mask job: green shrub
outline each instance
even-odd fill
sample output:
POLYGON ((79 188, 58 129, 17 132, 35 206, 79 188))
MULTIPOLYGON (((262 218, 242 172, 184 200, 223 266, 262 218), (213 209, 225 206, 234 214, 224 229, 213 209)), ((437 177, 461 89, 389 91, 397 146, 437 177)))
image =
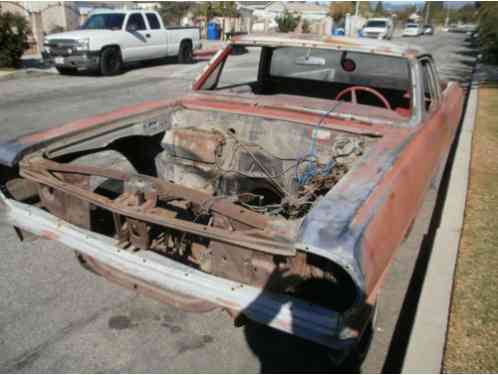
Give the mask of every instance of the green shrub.
POLYGON ((280 32, 288 33, 289 32, 293 32, 296 28, 298 25, 300 20, 300 16, 291 14, 290 12, 286 11, 285 12, 282 16, 276 17, 275 21, 277 22, 279 29, 280 32))
POLYGON ((25 50, 29 47, 28 42, 28 35, 30 32, 29 27, 25 18, 19 15, 14 14, 10 12, 0 13, 0 67, 18 67, 22 56, 25 50))

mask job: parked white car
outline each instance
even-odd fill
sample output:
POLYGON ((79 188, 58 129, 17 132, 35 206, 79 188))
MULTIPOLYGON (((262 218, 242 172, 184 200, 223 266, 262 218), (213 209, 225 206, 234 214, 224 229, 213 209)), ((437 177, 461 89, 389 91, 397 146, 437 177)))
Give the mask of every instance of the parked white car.
POLYGON ((391 39, 393 35, 394 30, 393 21, 389 18, 373 18, 369 19, 362 29, 360 33, 361 37, 369 38, 382 39, 391 39))
POLYGON ((414 36, 414 37, 422 35, 424 31, 422 25, 415 23, 409 23, 405 25, 402 36, 405 37, 410 36, 414 36))
POLYGON ((163 58, 169 56, 178 56, 179 63, 191 63, 194 49, 200 48, 200 33, 198 28, 190 27, 165 27, 159 14, 154 11, 126 10, 100 10, 92 13, 79 30, 48 35, 44 41, 43 57, 47 61, 53 63, 59 72, 63 74, 72 72, 78 69, 91 69, 98 70, 103 75, 113 75, 119 73, 124 63, 163 58))

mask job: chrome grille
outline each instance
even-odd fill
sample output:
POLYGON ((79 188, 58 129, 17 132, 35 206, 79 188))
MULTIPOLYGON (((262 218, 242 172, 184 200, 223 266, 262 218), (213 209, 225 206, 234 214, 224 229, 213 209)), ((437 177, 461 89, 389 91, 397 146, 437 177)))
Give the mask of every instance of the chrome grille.
POLYGON ((49 55, 54 56, 69 56, 73 54, 76 50, 76 46, 79 42, 77 40, 65 39, 54 39, 46 43, 44 47, 49 47, 50 50, 49 55))

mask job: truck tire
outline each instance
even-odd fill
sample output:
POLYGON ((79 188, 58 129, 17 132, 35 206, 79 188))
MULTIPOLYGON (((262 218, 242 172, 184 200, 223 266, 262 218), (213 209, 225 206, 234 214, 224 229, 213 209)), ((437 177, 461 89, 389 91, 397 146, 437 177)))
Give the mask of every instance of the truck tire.
POLYGON ((180 45, 178 57, 178 62, 182 64, 189 64, 193 62, 193 52, 192 43, 189 41, 182 41, 180 45))
POLYGON ((122 60, 121 53, 118 47, 108 47, 103 49, 100 55, 100 73, 104 76, 110 76, 115 75, 120 73, 122 68, 122 60))
POLYGON ((75 73, 76 71, 76 69, 63 67, 56 67, 56 70, 60 73, 58 74, 65 75, 70 75, 75 73))

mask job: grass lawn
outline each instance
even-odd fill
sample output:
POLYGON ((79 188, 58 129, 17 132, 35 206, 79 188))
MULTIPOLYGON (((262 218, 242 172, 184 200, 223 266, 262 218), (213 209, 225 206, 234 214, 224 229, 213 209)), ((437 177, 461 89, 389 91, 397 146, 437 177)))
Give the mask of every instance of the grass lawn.
POLYGON ((479 92, 479 105, 477 121, 473 139, 470 183, 465 214, 465 218, 456 273, 444 366, 444 372, 498 372, 498 86, 483 86, 479 92))

